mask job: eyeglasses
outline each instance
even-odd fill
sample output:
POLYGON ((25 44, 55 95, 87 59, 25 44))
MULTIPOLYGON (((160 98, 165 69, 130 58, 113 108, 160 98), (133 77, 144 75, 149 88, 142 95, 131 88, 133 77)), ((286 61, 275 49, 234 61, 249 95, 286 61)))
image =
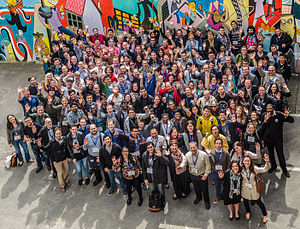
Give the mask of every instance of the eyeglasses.
POLYGON ((152 146, 148 146, 147 149, 152 149, 154 147, 152 146))

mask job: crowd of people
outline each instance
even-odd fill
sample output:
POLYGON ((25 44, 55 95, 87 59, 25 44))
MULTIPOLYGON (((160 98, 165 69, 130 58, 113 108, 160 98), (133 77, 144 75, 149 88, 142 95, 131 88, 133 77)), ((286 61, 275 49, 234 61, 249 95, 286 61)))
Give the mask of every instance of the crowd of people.
POLYGON ((28 77, 29 87, 18 87, 18 100, 22 107, 25 118, 21 121, 12 114, 7 115, 7 132, 8 144, 16 150, 20 167, 24 162, 20 147, 24 150, 26 163, 32 163, 27 144, 31 147, 37 166, 36 173, 42 171, 43 163, 58 181, 62 193, 71 186, 69 178, 69 164, 74 163, 78 179, 78 185, 89 185, 93 173, 93 186, 97 186, 104 178, 109 197, 117 191, 117 180, 129 206, 132 201, 132 192, 137 190, 139 207, 143 204, 143 190, 150 189, 150 198, 153 192, 160 193, 163 205, 166 201, 165 188, 169 188, 170 179, 174 190, 172 199, 186 198, 190 193, 190 184, 192 183, 196 194, 195 205, 204 199, 205 209, 210 209, 209 187, 214 187, 216 192, 213 203, 217 204, 221 199, 229 208, 229 220, 240 219, 239 204, 243 200, 247 221, 251 216, 250 204, 257 204, 262 210, 264 224, 268 221, 267 212, 258 190, 258 174, 276 171, 275 148, 282 171, 289 178, 283 148, 283 123, 295 121, 290 115, 286 98, 292 96, 287 85, 291 76, 290 57, 285 54, 292 53, 292 38, 277 27, 272 38, 269 53, 265 52, 261 41, 265 38, 250 25, 245 33, 233 20, 232 30, 227 31, 221 26, 218 32, 206 27, 205 32, 191 27, 146 30, 141 26, 138 31, 130 26, 128 31, 117 35, 112 29, 108 29, 105 35, 99 34, 97 27, 90 33, 87 26, 74 32, 75 36, 67 39, 64 33, 52 34, 52 53, 39 58, 44 65, 45 79, 38 83, 35 76, 28 77), (212 176, 212 183, 208 182, 208 176, 212 176))

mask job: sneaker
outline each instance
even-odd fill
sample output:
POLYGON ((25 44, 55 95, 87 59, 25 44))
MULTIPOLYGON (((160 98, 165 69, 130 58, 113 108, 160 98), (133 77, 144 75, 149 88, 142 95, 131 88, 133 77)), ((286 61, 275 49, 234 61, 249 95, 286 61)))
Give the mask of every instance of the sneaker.
POLYGON ((124 190, 123 193, 124 198, 127 198, 128 194, 126 190, 124 190))
POLYGON ((88 185, 90 183, 90 179, 89 178, 85 178, 85 185, 88 185))
POLYGON ((219 202, 219 198, 217 197, 215 198, 213 203, 216 204, 219 202))
POLYGON ((54 173, 54 171, 52 175, 53 179, 56 179, 57 177, 57 173, 54 173))
POLYGON ((115 191, 111 189, 110 189, 107 195, 109 196, 107 197, 111 197, 112 195, 115 191))

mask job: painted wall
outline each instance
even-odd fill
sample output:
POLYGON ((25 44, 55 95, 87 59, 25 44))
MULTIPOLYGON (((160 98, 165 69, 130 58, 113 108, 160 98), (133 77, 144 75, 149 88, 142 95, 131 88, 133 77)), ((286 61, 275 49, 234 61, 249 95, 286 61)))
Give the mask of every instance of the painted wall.
POLYGON ((104 34, 107 28, 111 27, 118 31, 127 30, 128 21, 131 20, 136 28, 143 25, 146 29, 150 27, 149 17, 154 18, 157 27, 162 20, 164 27, 170 27, 172 23, 177 29, 183 26, 204 27, 207 23, 213 31, 222 26, 229 30, 231 20, 237 20, 239 25, 246 29, 248 25, 253 24, 257 29, 261 28, 263 34, 266 38, 263 43, 267 46, 275 30, 274 25, 280 23, 281 28, 291 36, 296 41, 300 44, 300 0, 125 0, 14 0, 0 0, 0 61, 28 61, 37 60, 37 50, 39 46, 43 55, 50 53, 49 41, 48 37, 51 36, 53 30, 57 31, 62 31, 68 35, 72 35, 72 27, 79 28, 88 25, 90 30, 96 26, 104 34))

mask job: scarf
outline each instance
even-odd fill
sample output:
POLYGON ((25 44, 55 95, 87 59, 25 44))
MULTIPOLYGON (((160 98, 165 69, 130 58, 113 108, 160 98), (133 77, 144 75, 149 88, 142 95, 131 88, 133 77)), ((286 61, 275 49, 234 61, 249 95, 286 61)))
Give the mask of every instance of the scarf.
POLYGON ((173 153, 171 153, 171 155, 173 158, 175 165, 175 170, 177 175, 178 175, 186 171, 186 166, 182 168, 178 166, 181 164, 181 163, 183 159, 183 155, 181 151, 180 152, 179 148, 175 154, 173 153))
POLYGON ((60 139, 60 140, 55 137, 55 140, 61 145, 63 142, 63 138, 60 139))
POLYGON ((230 172, 230 188, 229 195, 230 199, 233 199, 233 195, 236 194, 236 195, 240 195, 240 184, 241 186, 240 180, 241 176, 239 172, 236 176, 231 170, 230 172))

